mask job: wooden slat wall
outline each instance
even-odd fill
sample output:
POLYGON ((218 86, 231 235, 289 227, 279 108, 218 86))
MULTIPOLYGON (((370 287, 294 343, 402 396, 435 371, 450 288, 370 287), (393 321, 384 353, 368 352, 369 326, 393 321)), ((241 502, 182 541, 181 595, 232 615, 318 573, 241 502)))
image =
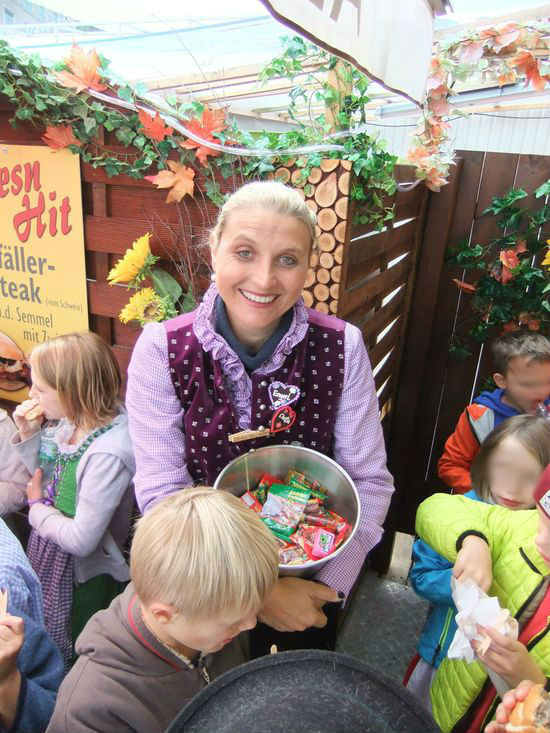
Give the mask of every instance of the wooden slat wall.
MULTIPOLYGON (((368 225, 351 226, 349 238, 345 246, 339 297, 338 315, 361 329, 371 360, 385 431, 389 430, 402 355, 403 339, 406 331, 418 259, 421 249, 428 190, 422 185, 418 185, 414 189, 386 198, 386 205, 395 205, 395 218, 382 232, 378 232, 368 225)), ((400 182, 415 180, 412 167, 399 165, 396 174, 400 182)), ((352 202, 350 218, 353 219, 354 209, 352 202)))
MULTIPOLYGON (((449 340, 455 323, 467 318, 471 313, 468 297, 461 294, 452 283, 452 277, 472 281, 473 273, 446 267, 444 263, 446 249, 471 236, 473 243, 487 243, 497 231, 494 217, 481 214, 495 196, 501 196, 512 186, 533 190, 550 177, 550 157, 459 151, 459 164, 453 167, 449 184, 438 194, 430 194, 423 247, 399 384, 400 388, 389 443, 389 464, 396 481, 396 493, 388 524, 391 529, 413 533, 416 508, 423 499, 443 487, 437 476, 437 462, 443 450, 445 440, 453 432, 460 413, 494 370, 491 361, 489 348, 478 347, 467 360, 459 360, 448 353, 449 340)), ((539 208, 544 202, 531 196, 520 204, 539 208)))

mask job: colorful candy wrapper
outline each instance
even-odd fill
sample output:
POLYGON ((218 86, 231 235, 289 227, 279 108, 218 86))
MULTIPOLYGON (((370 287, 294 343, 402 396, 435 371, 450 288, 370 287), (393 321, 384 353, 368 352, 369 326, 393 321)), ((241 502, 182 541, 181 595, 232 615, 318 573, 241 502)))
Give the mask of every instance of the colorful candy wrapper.
POLYGON ((306 516, 316 515, 320 513, 321 509, 321 505, 322 503, 319 499, 315 497, 311 497, 308 502, 305 508, 304 512, 306 516))
POLYGON ((293 543, 285 543, 286 547, 279 549, 279 560, 281 564, 289 565, 294 564, 302 564, 308 561, 308 557, 300 547, 293 543))
POLYGON ((326 488, 322 486, 319 482, 311 480, 311 479, 295 470, 290 469, 287 474, 286 481, 287 485, 297 485, 310 490, 310 491, 319 493, 324 496, 327 492, 326 488))
POLYGON ((284 539, 288 539, 298 524, 302 516, 310 495, 309 491, 281 484, 272 484, 260 516, 273 533, 284 539))
POLYGON ((268 473, 264 473, 261 478, 259 483, 257 487, 253 492, 259 502, 263 505, 267 498, 267 494, 272 484, 280 484, 280 479, 271 475, 268 473))
POLYGON ((334 542, 333 551, 338 548, 341 543, 345 540, 351 531, 352 527, 346 522, 344 522, 344 526, 338 533, 334 542))
POLYGON ((254 496, 252 492, 246 491, 240 498, 246 505, 256 513, 260 514, 262 510, 262 506, 258 499, 254 496))
POLYGON ((320 513, 316 515, 308 515, 307 518, 308 523, 317 527, 323 528, 331 532, 336 533, 338 530, 339 526, 335 519, 325 514, 320 513))
POLYGON ((322 528, 318 528, 314 540, 312 553, 315 558, 321 558, 325 557, 331 553, 336 539, 335 534, 322 528))

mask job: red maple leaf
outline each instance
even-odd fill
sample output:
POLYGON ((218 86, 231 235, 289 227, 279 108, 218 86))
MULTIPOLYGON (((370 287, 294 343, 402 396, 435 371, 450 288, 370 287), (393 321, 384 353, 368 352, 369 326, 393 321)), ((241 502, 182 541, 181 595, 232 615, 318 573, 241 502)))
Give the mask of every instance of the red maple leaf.
POLYGON ((526 76, 526 80, 525 87, 531 83, 535 89, 542 90, 550 79, 550 75, 541 75, 539 71, 539 62, 529 50, 521 49, 515 57, 509 61, 510 66, 515 67, 526 76))
POLYGON ((152 139, 161 142, 167 136, 173 134, 173 128, 166 126, 158 111, 154 117, 143 109, 138 110, 139 119, 143 126, 143 127, 138 130, 152 139))
POLYGON ((501 250, 499 259, 505 268, 513 269, 519 265, 519 259, 516 253, 512 248, 507 250, 501 250))
POLYGON ((42 137, 42 138, 50 148, 57 150, 65 148, 71 145, 81 146, 82 142, 75 137, 71 125, 59 125, 57 126, 46 126, 46 132, 42 137))
POLYGON ((483 30, 480 34, 482 38, 487 39, 486 45, 494 50, 497 54, 504 48, 514 43, 518 38, 520 34, 520 29, 516 22, 510 22, 496 27, 483 30))
POLYGON ((540 319, 536 318, 535 314, 527 312, 522 312, 519 316, 519 323, 522 325, 528 325, 529 330, 536 331, 540 330, 540 319))
MULTIPOLYGON (((200 120, 194 119, 186 124, 186 128, 206 141, 220 143, 213 135, 213 133, 219 133, 227 128, 225 111, 221 109, 215 110, 211 110, 205 105, 200 120)), ((207 166, 207 156, 216 157, 222 154, 221 153, 191 139, 179 143, 183 148, 190 149, 196 149, 196 155, 202 166, 207 166)))
POLYGON ((460 63, 475 63, 481 59, 484 50, 482 41, 470 40, 461 44, 458 55, 460 63))
POLYGON ((101 83, 98 71, 100 64, 98 56, 94 49, 87 53, 82 50, 76 43, 73 43, 69 58, 65 60, 65 64, 69 67, 70 71, 53 72, 57 79, 62 85, 69 88, 73 88, 78 92, 88 89, 99 91, 104 91, 108 87, 101 83))
POLYGON ((157 186, 157 188, 170 188, 166 201, 166 203, 177 201, 180 202, 184 195, 188 195, 192 196, 194 191, 194 184, 193 180, 195 173, 192 169, 174 161, 168 159, 167 163, 170 170, 163 170, 154 176, 145 176, 145 179, 157 186))
POLYGON ((473 285, 460 280, 454 278, 453 283, 462 291, 470 294, 476 292, 476 287, 473 285))

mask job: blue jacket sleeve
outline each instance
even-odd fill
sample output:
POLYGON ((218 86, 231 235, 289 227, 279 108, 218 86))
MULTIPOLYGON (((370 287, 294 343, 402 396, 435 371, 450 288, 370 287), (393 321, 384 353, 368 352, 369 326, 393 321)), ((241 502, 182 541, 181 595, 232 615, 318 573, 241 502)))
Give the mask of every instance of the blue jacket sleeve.
POLYGON ((418 539, 414 543, 412 552, 413 564, 410 574, 411 584, 417 594, 434 604, 443 604, 454 607, 451 590, 452 564, 436 552, 424 542, 418 539))
POLYGON ((54 710, 58 689, 64 676, 64 667, 63 660, 59 651, 44 627, 38 625, 23 613, 15 613, 25 620, 25 639, 18 657, 17 665, 21 675, 21 685, 16 715, 9 733, 44 733, 54 710))

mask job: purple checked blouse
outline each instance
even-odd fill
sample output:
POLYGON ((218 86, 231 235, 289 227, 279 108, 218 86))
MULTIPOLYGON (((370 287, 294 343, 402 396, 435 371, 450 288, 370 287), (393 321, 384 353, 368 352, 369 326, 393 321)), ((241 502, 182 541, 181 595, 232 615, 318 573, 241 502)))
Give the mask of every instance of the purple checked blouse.
MULTIPOLYGON (((346 550, 320 570, 316 578, 334 589, 348 594, 356 580, 367 554, 380 540, 393 489, 393 480, 386 467, 386 456, 372 371, 359 329, 346 323, 344 334, 344 371, 343 386, 333 430, 333 459, 350 474, 356 485, 363 505, 360 524, 354 540, 346 550)), ((183 410, 171 379, 167 331, 163 324, 147 324, 135 346, 128 372, 129 377, 126 401, 137 468, 135 479, 136 496, 141 510, 145 511, 166 496, 194 483, 188 468, 184 435, 182 430, 183 410)), ((215 302, 218 290, 211 285, 196 313, 193 329, 199 343, 220 365, 226 388, 238 416, 240 429, 248 429, 251 423, 251 380, 239 358, 215 329, 215 302)), ((291 325, 272 355, 254 374, 268 375, 279 369, 287 354, 306 337, 308 329, 307 311, 301 298, 296 304, 291 325)))

